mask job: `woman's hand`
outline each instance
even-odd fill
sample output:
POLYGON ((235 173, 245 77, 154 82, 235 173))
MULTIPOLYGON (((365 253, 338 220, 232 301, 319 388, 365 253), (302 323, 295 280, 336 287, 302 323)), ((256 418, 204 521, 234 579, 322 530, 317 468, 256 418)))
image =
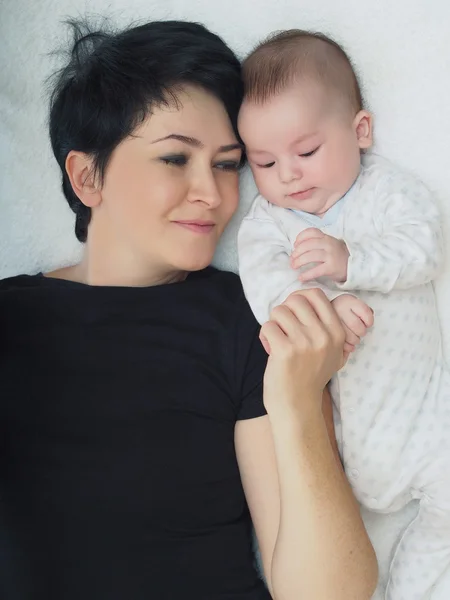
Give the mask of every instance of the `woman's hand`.
POLYGON ((283 411, 299 413, 312 408, 321 409, 322 392, 330 379, 345 363, 346 357, 344 353, 345 332, 341 322, 332 306, 322 291, 318 288, 292 293, 285 302, 272 311, 270 320, 262 326, 260 337, 269 357, 264 379, 264 402, 270 417, 283 411))

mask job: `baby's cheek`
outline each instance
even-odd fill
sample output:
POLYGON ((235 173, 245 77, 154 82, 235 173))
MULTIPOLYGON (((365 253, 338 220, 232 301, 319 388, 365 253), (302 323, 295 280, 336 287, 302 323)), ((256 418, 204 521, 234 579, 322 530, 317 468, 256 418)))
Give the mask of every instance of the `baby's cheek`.
POLYGON ((261 195, 265 198, 270 202, 274 204, 278 204, 280 200, 281 190, 276 178, 273 174, 267 173, 263 170, 257 169, 259 170, 254 169, 253 173, 256 185, 261 195))

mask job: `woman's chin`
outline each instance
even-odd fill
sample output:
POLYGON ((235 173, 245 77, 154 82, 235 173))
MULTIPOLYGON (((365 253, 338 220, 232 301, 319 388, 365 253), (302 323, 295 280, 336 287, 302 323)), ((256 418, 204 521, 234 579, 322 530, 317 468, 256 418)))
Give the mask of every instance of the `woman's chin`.
POLYGON ((179 261, 177 261, 180 270, 188 272, 192 272, 201 270, 205 268, 211 264, 214 254, 213 252, 204 252, 200 254, 185 255, 184 257, 180 257, 179 261))

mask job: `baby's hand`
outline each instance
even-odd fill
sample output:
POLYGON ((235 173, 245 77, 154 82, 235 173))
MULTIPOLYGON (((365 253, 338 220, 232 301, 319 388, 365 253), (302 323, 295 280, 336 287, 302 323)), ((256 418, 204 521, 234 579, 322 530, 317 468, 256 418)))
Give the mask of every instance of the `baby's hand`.
POLYGON ((341 320, 344 326, 346 337, 344 349, 344 353, 350 353, 354 351, 357 344, 359 344, 360 340, 366 333, 368 328, 372 326, 374 322, 373 312, 371 308, 361 300, 350 294, 343 294, 332 301, 333 306, 341 320))
POLYGON ((347 270, 349 254, 348 248, 343 240, 339 240, 322 232, 316 228, 308 228, 300 233, 296 239, 291 257, 291 265, 294 269, 298 269, 310 263, 317 263, 313 267, 302 272, 299 276, 300 282, 308 282, 324 276, 330 277, 333 281, 342 283, 347 280, 347 270))

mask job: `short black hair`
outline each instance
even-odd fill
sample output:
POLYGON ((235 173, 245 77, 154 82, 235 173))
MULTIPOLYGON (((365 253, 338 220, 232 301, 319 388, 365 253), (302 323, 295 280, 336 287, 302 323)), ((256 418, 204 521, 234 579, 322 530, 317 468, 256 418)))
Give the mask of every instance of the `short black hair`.
POLYGON ((65 168, 66 158, 71 150, 80 151, 92 156, 94 171, 101 183, 113 151, 151 112, 154 107, 176 99, 177 91, 184 85, 194 85, 208 91, 223 103, 238 140, 237 117, 243 95, 240 61, 222 39, 198 23, 181 21, 157 21, 135 26, 116 32, 91 27, 87 19, 66 21, 72 34, 68 62, 53 77, 50 103, 49 130, 52 149, 62 173, 62 188, 69 205, 76 215, 75 232, 77 239, 82 242, 86 241, 91 212, 74 193, 65 168))

